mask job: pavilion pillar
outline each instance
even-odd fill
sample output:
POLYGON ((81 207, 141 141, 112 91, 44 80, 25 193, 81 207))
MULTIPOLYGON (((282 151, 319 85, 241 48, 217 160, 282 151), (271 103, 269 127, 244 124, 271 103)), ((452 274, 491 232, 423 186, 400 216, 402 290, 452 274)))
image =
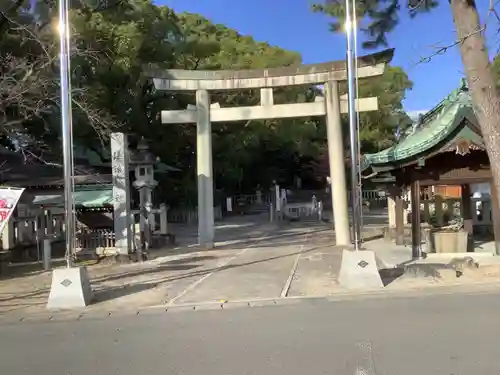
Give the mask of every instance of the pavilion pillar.
POLYGON ((120 255, 128 255, 132 250, 132 233, 129 219, 131 215, 130 206, 130 194, 129 171, 128 165, 129 161, 129 153, 127 135, 123 133, 111 133, 111 140, 112 168, 114 219, 115 245, 116 252, 120 255))
POLYGON ((213 185, 212 154, 212 135, 210 117, 210 100, 208 91, 204 90, 196 90, 197 121, 197 163, 198 195, 198 228, 199 244, 206 248, 213 248, 214 244, 214 228, 213 185))
MULTIPOLYGON (((462 184, 461 187, 461 200, 460 207, 461 215, 463 219, 464 227, 464 232, 465 230, 468 234, 467 252, 473 251, 474 246, 473 245, 474 241, 473 240, 473 224, 472 211, 471 190, 469 184, 462 184)), ((450 202, 447 206, 452 206, 450 202)))
POLYGON ((495 249, 496 255, 500 255, 500 201, 497 190, 496 191, 495 184, 490 180, 491 198, 491 205, 492 213, 493 229, 494 235, 495 249))
POLYGON ((324 84, 327 132, 329 163, 331 182, 332 207, 334 219, 334 226, 336 241, 336 245, 345 246, 351 245, 349 225, 348 209, 346 185, 343 138, 341 122, 340 101, 337 81, 329 81, 324 84))
POLYGON ((411 212, 412 220, 411 224, 412 234, 412 259, 418 259, 422 258, 421 241, 420 202, 420 181, 416 178, 411 184, 411 212))

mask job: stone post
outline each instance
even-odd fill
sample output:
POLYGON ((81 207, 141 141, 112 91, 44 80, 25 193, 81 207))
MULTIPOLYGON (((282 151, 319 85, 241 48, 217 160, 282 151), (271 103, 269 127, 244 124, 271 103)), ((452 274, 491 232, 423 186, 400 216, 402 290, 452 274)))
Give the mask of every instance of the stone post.
POLYGON ((276 204, 275 208, 276 212, 280 212, 281 210, 281 204, 280 193, 280 189, 279 185, 276 184, 275 186, 275 190, 274 195, 275 193, 276 204))
POLYGON ((17 241, 19 244, 23 244, 25 240, 26 224, 26 220, 23 218, 18 218, 17 221, 17 241))
POLYGON ((338 83, 335 81, 329 81, 324 84, 325 94, 326 118, 330 175, 332 178, 331 192, 332 198, 332 205, 334 220, 334 227, 336 238, 336 245, 345 246, 351 245, 350 236, 348 211, 345 170, 343 136, 342 131, 340 111, 340 101, 338 89, 338 83))
POLYGON ((14 246, 14 217, 11 217, 6 224, 2 233, 2 246, 3 250, 9 250, 13 248, 14 246))
POLYGON ((232 197, 226 197, 226 209, 228 213, 233 211, 232 204, 232 197))
POLYGON ((261 204, 263 203, 262 196, 262 192, 260 189, 256 191, 256 200, 257 204, 261 204))
POLYGON ((212 136, 210 118, 210 99, 207 90, 197 90, 196 94, 197 118, 197 167, 198 189, 198 226, 199 244, 206 248, 213 248, 214 244, 214 230, 213 183, 212 160, 212 136))
POLYGON ((51 262, 52 258, 51 251, 51 246, 52 242, 50 238, 45 238, 42 243, 43 255, 43 264, 44 270, 49 270, 51 267, 51 262))
POLYGON ((54 234, 54 226, 52 213, 50 209, 46 211, 46 235, 52 237, 54 234))
POLYGON ((391 194, 389 194, 387 198, 388 202, 388 222, 389 228, 395 228, 396 226, 396 203, 395 196, 391 194))
POLYGON ((260 91, 260 95, 261 99, 260 104, 263 106, 271 106, 274 104, 273 95, 273 89, 271 88, 261 88, 260 91))
POLYGON ((114 217, 115 247, 118 254, 123 255, 127 255, 132 249, 132 238, 131 229, 129 224, 130 212, 129 170, 128 165, 129 161, 129 157, 127 137, 124 133, 111 133, 112 172, 113 179, 114 217))
POLYGON ((161 203, 163 204, 160 204, 160 232, 163 236, 164 235, 168 234, 168 208, 165 203, 161 203))
POLYGON ((404 208, 404 201, 400 191, 395 197, 395 220, 396 222, 395 227, 396 245, 404 245, 405 243, 404 237, 405 221, 404 216, 407 215, 404 208))

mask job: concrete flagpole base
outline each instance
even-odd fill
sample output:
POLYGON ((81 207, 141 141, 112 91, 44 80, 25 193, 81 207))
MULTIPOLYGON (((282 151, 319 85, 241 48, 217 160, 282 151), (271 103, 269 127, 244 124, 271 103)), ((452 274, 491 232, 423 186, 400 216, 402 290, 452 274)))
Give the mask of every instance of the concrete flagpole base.
POLYGON ((92 301, 92 291, 86 267, 72 267, 70 268, 59 268, 53 270, 51 289, 47 304, 47 309, 73 309, 86 307, 92 301))
POLYGON ((338 280, 339 283, 343 288, 351 290, 368 290, 379 289, 384 287, 382 280, 377 267, 375 253, 372 251, 362 251, 343 250, 341 265, 338 280))

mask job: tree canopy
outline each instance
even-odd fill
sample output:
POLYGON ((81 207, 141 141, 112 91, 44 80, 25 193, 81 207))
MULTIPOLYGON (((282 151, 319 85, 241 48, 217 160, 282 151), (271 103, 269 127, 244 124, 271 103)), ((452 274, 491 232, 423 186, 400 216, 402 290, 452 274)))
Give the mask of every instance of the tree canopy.
MULTIPOLYGON (((176 14, 168 7, 154 5, 150 0, 124 0, 107 3, 107 8, 97 10, 94 3, 74 0, 72 4, 71 17, 72 32, 71 48, 74 130, 75 142, 98 152, 107 145, 109 132, 119 130, 148 139, 153 152, 164 162, 182 169, 180 173, 168 175, 161 183, 162 199, 196 201, 195 164, 195 128, 194 124, 162 125, 158 115, 162 109, 185 109, 188 104, 194 104, 194 95, 151 92, 142 75, 142 67, 149 62, 165 68, 196 69, 238 69, 280 67, 301 64, 301 54, 257 41, 223 25, 215 24, 197 14, 176 14)), ((46 152, 56 153, 60 148, 58 45, 55 3, 39 0, 0 0, 0 95, 0 133, 3 144, 13 143, 24 152, 39 156, 46 152)), ((290 185, 296 175, 313 182, 317 175, 317 165, 324 163, 326 136, 324 120, 319 118, 213 123, 214 171, 216 187, 230 193, 253 191, 258 185, 264 188, 274 180, 290 185)), ((383 76, 363 81, 360 86, 360 96, 378 96, 380 111, 360 114, 362 150, 373 151, 387 147, 393 138, 396 127, 409 121, 401 106, 405 91, 413 85, 401 68, 389 67, 383 76)), ((211 100, 223 106, 256 105, 260 100, 258 90, 211 93, 211 100)), ((321 94, 321 88, 305 86, 275 89, 275 103, 307 102, 321 94)))
MULTIPOLYGON (((495 8, 499 3, 491 1, 489 11, 485 20, 481 20, 475 0, 449 0, 445 4, 449 6, 452 14, 457 36, 456 42, 451 45, 459 48, 465 75, 471 95, 477 119, 480 126, 490 163, 494 186, 494 190, 500 191, 500 154, 497 150, 500 142, 500 93, 498 89, 498 58, 492 65, 485 38, 488 17, 497 21, 500 19, 495 8)), ((430 11, 440 3, 435 0, 358 0, 356 4, 356 18, 363 21, 367 24, 364 28, 366 39, 364 46, 370 48, 375 48, 381 45, 387 45, 386 35, 394 30, 399 21, 399 13, 403 8, 413 17, 422 12, 430 11)), ((337 33, 346 18, 345 2, 337 0, 325 0, 313 6, 314 10, 324 13, 332 17, 331 29, 337 33)))

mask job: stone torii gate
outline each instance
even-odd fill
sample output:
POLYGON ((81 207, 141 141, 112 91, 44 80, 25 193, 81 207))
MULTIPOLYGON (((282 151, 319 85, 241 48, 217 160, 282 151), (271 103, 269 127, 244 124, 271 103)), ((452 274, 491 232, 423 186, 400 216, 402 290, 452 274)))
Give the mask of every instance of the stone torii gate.
MULTIPOLYGON (((174 92, 196 92, 196 107, 183 110, 161 111, 161 119, 163 124, 173 124, 196 123, 197 129, 198 222, 199 245, 212 249, 214 242, 214 219, 211 122, 219 122, 317 116, 326 116, 330 174, 335 182, 331 189, 335 231, 337 245, 351 245, 350 236, 346 184, 344 151, 341 121, 341 113, 347 113, 347 98, 339 96, 339 81, 347 81, 347 69, 344 61, 266 69, 233 71, 163 70, 150 66, 146 67, 145 76, 152 80, 156 90, 174 92), (273 88, 294 85, 314 85, 324 84, 324 100, 304 103, 273 104, 273 88), (209 91, 257 89, 261 92, 261 105, 242 107, 218 108, 210 104, 209 91)), ((358 78, 364 78, 382 75, 388 62, 392 59, 393 49, 358 58, 358 78)), ((378 109, 377 98, 363 98, 357 100, 356 106, 359 111, 372 111, 378 109)))

